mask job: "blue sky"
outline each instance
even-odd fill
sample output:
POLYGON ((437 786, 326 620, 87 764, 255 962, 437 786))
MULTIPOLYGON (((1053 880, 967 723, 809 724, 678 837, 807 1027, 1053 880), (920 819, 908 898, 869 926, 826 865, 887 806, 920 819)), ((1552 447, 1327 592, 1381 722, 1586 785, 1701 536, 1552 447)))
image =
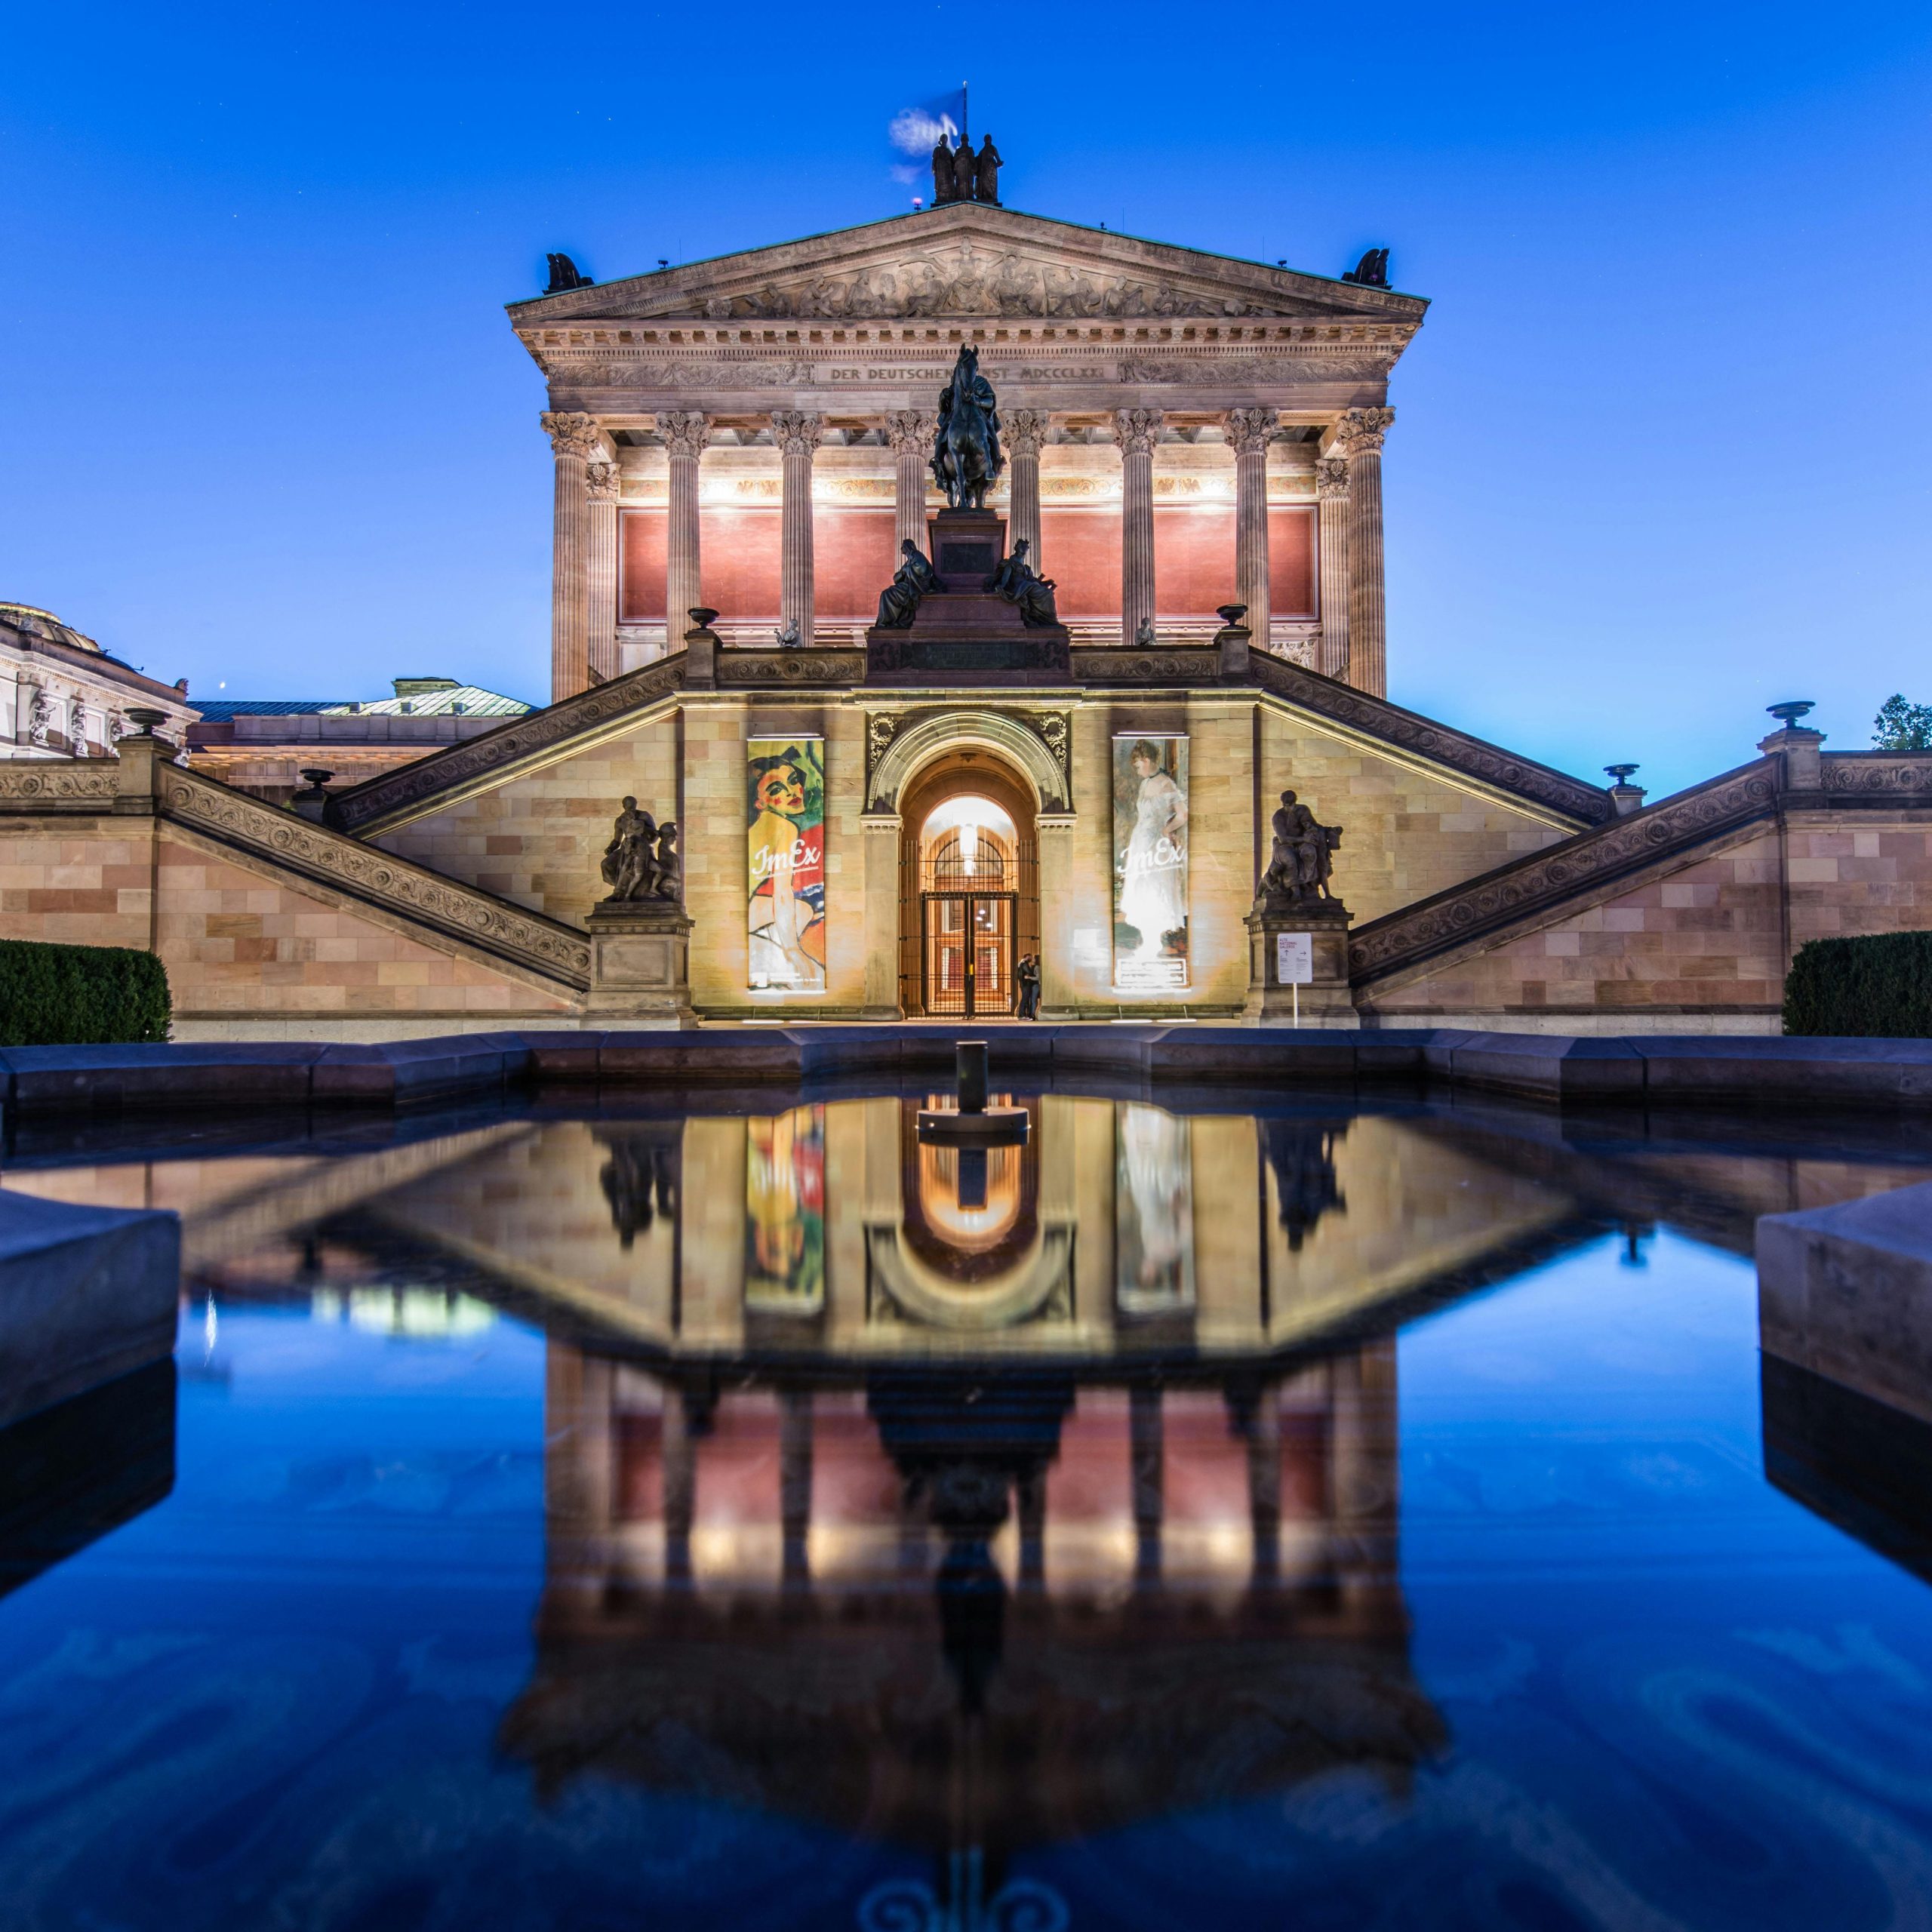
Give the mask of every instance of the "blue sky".
POLYGON ((1924 349, 1931 211, 1932 9, 1917 5, 1382 6, 1359 18, 1284 7, 621 8, 548 14, 495 5, 347 5, 323 8, 21 8, 5 29, 0 108, 0 595, 46 605, 140 665, 208 695, 376 695, 395 673, 438 671, 537 698, 546 681, 550 471, 538 376, 508 331, 501 304, 538 290, 545 250, 565 248, 600 278, 879 217, 904 205, 884 135, 894 110, 970 77, 976 126, 998 137, 1010 205, 1333 274, 1372 243, 1390 247, 1394 281, 1435 304, 1395 378, 1386 465, 1392 697, 1576 771, 1637 758, 1654 795, 1749 757, 1771 700, 1808 696, 1834 746, 1864 746, 1877 703, 1895 688, 1932 702, 1932 363, 1924 349))

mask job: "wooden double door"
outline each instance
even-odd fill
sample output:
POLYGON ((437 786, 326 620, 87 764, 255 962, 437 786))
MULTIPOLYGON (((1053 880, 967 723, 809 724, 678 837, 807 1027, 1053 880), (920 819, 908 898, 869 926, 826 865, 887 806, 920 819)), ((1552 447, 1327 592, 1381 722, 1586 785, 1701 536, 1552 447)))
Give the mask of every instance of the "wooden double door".
POLYGON ((1016 1007, 1015 963, 1020 896, 1014 891, 928 891, 921 895, 921 1004, 928 1015, 965 1017, 1014 1013, 1016 1007))

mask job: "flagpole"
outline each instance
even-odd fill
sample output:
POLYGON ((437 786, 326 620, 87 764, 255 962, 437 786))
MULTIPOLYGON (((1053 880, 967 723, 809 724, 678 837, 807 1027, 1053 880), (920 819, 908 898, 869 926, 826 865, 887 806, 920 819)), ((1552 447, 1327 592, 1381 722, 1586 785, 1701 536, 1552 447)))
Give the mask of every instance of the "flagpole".
POLYGON ((961 139, 964 145, 970 148, 970 100, 969 83, 962 81, 962 128, 961 139))

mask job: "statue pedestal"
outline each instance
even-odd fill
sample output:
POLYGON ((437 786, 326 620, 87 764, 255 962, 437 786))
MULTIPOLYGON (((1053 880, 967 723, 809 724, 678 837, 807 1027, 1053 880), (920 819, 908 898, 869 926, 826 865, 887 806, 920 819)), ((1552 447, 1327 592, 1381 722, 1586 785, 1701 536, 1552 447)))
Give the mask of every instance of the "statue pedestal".
POLYGON ((591 946, 591 986, 586 1014, 646 1027, 687 1028, 697 1026, 688 988, 688 944, 693 923, 678 902, 644 899, 626 902, 605 901, 594 907, 587 921, 591 946))
POLYGON ((1294 1025, 1323 1029, 1359 1028, 1349 980, 1347 936, 1352 915, 1345 906, 1332 900, 1284 901, 1259 898, 1245 921, 1250 937, 1251 985, 1243 1017, 1249 1024, 1294 1025), (1305 952, 1309 977, 1297 984, 1293 977, 1305 952))

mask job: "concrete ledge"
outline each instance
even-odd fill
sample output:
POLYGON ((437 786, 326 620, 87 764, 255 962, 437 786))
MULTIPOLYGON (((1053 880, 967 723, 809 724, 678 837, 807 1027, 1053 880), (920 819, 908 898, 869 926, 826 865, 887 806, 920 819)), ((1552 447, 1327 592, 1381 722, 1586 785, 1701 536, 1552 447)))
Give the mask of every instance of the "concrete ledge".
POLYGON ((1576 1107, 1708 1102, 1884 1109, 1932 1107, 1932 1040, 1817 1039, 1709 1035, 1569 1035, 1435 1029, 1338 1031, 1187 1024, 990 1024, 983 1028, 918 1024, 712 1026, 694 1030, 507 1030, 361 1044, 287 1041, 157 1046, 14 1048, 0 1052, 0 1087, 11 1117, 219 1107, 357 1104, 395 1108, 552 1085, 701 1087, 823 1080, 949 1078, 959 1038, 986 1037, 997 1081, 1060 1077, 1289 1086, 1428 1082, 1576 1107))
POLYGON ((1761 1346, 1766 1352, 1884 1405, 1932 1423, 1932 1183, 1924 1183, 1831 1208, 1761 1218, 1756 1229, 1761 1346))
POLYGON ((175 1337, 180 1274, 180 1225, 174 1214, 80 1208, 0 1189, 0 1426, 8 1425, 171 1355, 175 1337))

